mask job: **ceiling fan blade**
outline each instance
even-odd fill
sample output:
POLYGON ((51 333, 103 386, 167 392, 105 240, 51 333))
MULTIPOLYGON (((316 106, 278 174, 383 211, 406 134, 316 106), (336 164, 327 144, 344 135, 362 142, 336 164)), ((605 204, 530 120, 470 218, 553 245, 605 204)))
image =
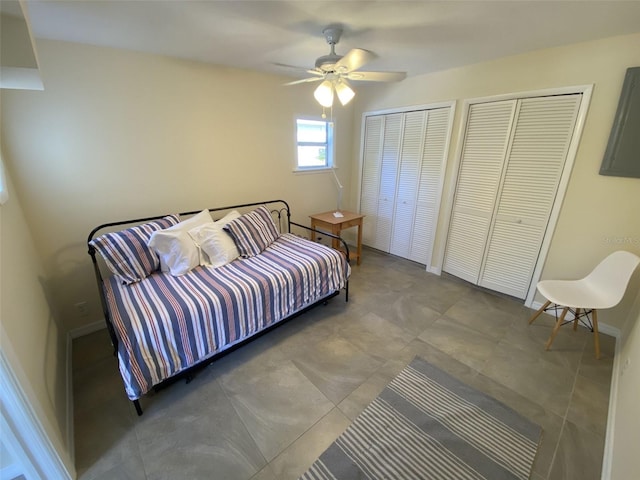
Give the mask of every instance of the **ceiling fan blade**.
POLYGON ((377 55, 367 50, 356 48, 346 53, 336 64, 335 67, 336 71, 351 72, 360 68, 377 57, 377 55))
POLYGON ((298 84, 310 82, 314 82, 323 80, 324 77, 309 77, 311 78, 307 78, 295 81, 289 82, 282 85, 286 86, 294 85, 298 84))
POLYGON ((320 76, 324 76, 324 72, 321 71, 317 69, 310 69, 307 67, 303 67, 286 64, 275 62, 277 63, 272 63, 272 65, 302 72, 305 72, 313 75, 320 76))
POLYGON ((374 72, 359 71, 355 72, 351 72, 345 75, 344 76, 350 80, 359 81, 389 82, 397 82, 405 79, 407 75, 406 72, 374 72))
POLYGON ((276 66, 291 69, 302 71, 306 71, 307 69, 307 67, 303 67, 287 64, 280 63, 276 62, 271 62, 271 64, 276 66))

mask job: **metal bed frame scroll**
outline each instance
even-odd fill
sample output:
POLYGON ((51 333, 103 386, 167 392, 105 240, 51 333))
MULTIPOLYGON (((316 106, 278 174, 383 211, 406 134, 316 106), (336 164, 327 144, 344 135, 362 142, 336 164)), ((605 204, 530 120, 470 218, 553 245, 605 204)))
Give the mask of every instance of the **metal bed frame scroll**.
MULTIPOLYGON (((114 327, 111 321, 103 287, 103 277, 97 257, 97 250, 89 243, 95 238, 97 233, 105 229, 128 225, 132 226, 165 217, 167 214, 155 216, 107 223, 97 226, 89 233, 87 241, 88 251, 92 261, 97 282, 102 309, 106 324, 112 343, 114 356, 117 356, 118 342, 114 327)), ((270 331, 280 325, 296 317, 320 304, 326 304, 329 299, 339 295, 339 291, 335 291, 316 302, 304 308, 259 332, 224 350, 195 364, 154 386, 155 392, 183 378, 189 383, 193 378, 194 373, 210 364, 214 361, 270 331)), ((348 262, 350 263, 349 248, 346 242, 341 238, 328 232, 322 231, 291 221, 290 207, 285 200, 270 200, 268 201, 257 202, 214 208, 208 208, 209 212, 217 212, 265 205, 270 209, 272 216, 277 215, 277 225, 280 232, 291 233, 292 226, 311 232, 315 232, 339 240, 342 244, 342 248, 348 262)), ((144 413, 138 399, 132 401, 139 417, 144 413)), ((178 216, 188 216, 198 214, 201 210, 182 212, 178 216)), ((348 278, 345 287, 345 302, 349 301, 349 281, 348 278)))

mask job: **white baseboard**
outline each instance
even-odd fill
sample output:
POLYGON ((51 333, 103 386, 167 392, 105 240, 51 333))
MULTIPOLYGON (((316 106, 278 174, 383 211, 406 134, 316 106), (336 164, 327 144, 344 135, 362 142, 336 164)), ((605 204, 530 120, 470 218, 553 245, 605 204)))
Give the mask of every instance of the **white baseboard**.
POLYGON ((66 432, 67 436, 66 441, 72 461, 75 462, 74 424, 73 420, 74 416, 73 385, 73 340, 80 337, 93 333, 107 327, 104 320, 98 320, 74 329, 67 332, 66 353, 66 360, 67 404, 66 406, 67 418, 66 432))
POLYGON ((428 266, 427 269, 427 271, 436 275, 440 276, 442 272, 440 267, 428 266))
POLYGON ((604 450, 601 477, 602 480, 609 480, 611 477, 614 432, 616 412, 617 396, 620 373, 621 363, 619 355, 620 339, 620 334, 616 338, 614 359, 611 382, 609 404, 606 429, 604 450))
POLYGON ((87 324, 73 329, 68 332, 68 336, 72 339, 78 338, 95 332, 100 330, 106 328, 105 320, 98 320, 87 324))
MULTIPOLYGON (((621 334, 620 329, 605 323, 598 322, 598 331, 603 334, 611 336, 619 340, 621 334)), ((533 310, 537 310, 542 307, 543 303, 541 302, 534 301, 531 307, 533 310)), ((574 319, 574 315, 570 312, 568 312, 565 318, 568 321, 574 319)), ((584 326, 580 324, 584 329, 584 326)))
MULTIPOLYGON (((609 480, 611 475, 614 433, 617 396, 620 371, 620 364, 619 351, 621 332, 619 328, 603 323, 599 323, 598 326, 601 333, 612 336, 616 339, 614 358, 611 381, 608 413, 605 440, 604 452, 601 476, 601 480, 609 480)), ((544 304, 540 302, 534 302, 532 306, 533 310, 537 310, 544 304)), ((568 313, 566 319, 570 320, 574 318, 572 314, 568 313)))
POLYGON ((66 351, 66 361, 67 405, 66 404, 67 419, 66 432, 67 436, 66 440, 72 462, 75 464, 74 424, 73 380, 73 368, 72 361, 73 357, 72 346, 72 338, 70 334, 67 334, 66 351))

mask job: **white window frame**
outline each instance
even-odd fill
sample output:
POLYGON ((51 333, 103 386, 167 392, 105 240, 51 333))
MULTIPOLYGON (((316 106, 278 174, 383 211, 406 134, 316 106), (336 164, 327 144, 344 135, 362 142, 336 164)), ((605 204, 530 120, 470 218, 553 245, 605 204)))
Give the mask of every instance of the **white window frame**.
POLYGON ((335 134, 336 124, 335 120, 330 120, 318 117, 300 115, 296 115, 294 119, 294 173, 303 173, 324 172, 335 168, 335 134), (298 160, 298 146, 303 145, 326 145, 322 144, 298 142, 297 135, 298 121, 300 120, 323 122, 327 124, 327 140, 326 144, 327 158, 327 164, 324 166, 312 166, 310 167, 300 166, 298 160))

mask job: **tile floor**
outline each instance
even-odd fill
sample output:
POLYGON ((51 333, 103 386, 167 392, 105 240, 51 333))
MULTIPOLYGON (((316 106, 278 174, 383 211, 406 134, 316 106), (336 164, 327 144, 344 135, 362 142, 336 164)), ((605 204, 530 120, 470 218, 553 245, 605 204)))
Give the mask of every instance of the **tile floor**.
POLYGON ((474 387, 493 396, 543 427, 543 437, 532 474, 532 479, 600 479, 615 339, 601 335, 602 359, 595 361, 591 334, 586 330, 563 327, 549 353, 542 349, 553 322, 547 315, 528 326, 529 310, 513 299, 482 291, 452 277, 430 275, 420 265, 367 249, 361 266, 353 266, 349 304, 341 296, 285 324, 205 368, 188 384, 182 381, 140 400, 145 413, 139 418, 125 395, 105 329, 73 341, 76 466, 80 479, 229 479, 276 480, 296 479, 416 354, 474 387))

